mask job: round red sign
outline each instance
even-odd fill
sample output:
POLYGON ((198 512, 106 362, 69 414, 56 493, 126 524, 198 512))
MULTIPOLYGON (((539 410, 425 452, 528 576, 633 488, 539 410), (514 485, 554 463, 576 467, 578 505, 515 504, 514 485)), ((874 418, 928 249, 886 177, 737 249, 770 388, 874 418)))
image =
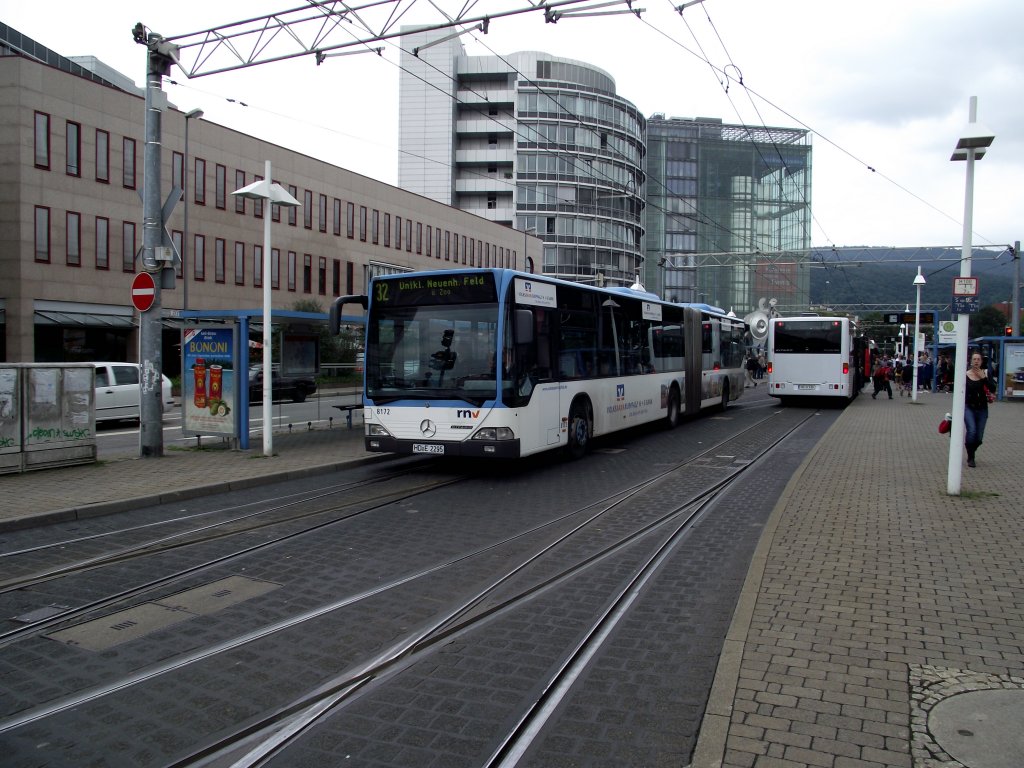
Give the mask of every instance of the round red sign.
POLYGON ((141 312, 145 312, 151 308, 155 300, 155 283, 153 278, 148 272, 143 272, 135 275, 131 288, 131 297, 134 307, 141 312))

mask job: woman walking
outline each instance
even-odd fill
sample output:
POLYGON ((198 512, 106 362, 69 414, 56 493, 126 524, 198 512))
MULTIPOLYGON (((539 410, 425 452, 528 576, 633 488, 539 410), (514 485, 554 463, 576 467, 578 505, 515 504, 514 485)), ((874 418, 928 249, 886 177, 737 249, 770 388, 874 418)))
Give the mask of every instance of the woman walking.
POLYGON ((971 355, 971 366, 967 373, 965 396, 965 443, 968 459, 967 463, 969 467, 976 467, 976 452, 982 443, 988 416, 988 403, 995 398, 996 383, 983 367, 983 359, 980 353, 976 352, 971 355))

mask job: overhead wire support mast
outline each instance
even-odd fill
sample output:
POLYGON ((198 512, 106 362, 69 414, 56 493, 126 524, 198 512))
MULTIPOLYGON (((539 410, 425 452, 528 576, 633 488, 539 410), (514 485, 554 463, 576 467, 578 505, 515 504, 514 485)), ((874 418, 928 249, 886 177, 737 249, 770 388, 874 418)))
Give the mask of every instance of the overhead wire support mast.
MULTIPOLYGON (((417 0, 377 0, 360 4, 331 0, 312 0, 306 5, 191 33, 160 38, 161 42, 174 46, 178 52, 175 63, 188 78, 192 79, 262 64, 310 55, 321 61, 343 49, 365 47, 404 35, 398 25, 417 0)), ((627 6, 631 14, 640 12, 631 8, 633 0, 613 0, 597 4, 590 0, 553 0, 539 4, 531 4, 525 3, 502 10, 488 5, 488 13, 470 16, 465 10, 456 16, 418 27, 418 31, 433 31, 465 26, 486 25, 497 19, 535 12, 563 14, 562 9, 584 12, 615 5, 627 6)))

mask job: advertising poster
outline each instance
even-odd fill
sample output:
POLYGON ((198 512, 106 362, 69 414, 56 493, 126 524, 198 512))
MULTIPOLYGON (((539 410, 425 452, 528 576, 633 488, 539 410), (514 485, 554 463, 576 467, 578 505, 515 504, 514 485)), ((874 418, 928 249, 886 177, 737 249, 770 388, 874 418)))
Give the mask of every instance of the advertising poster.
POLYGON ((1019 397, 1024 398, 1024 344, 1007 342, 1005 346, 1005 363, 1004 384, 1005 388, 1004 397, 1013 398, 1019 397))
POLYGON ((236 407, 236 385, 238 374, 234 368, 236 342, 234 328, 217 327, 211 328, 198 327, 182 330, 182 388, 183 434, 190 436, 199 435, 238 436, 236 407))

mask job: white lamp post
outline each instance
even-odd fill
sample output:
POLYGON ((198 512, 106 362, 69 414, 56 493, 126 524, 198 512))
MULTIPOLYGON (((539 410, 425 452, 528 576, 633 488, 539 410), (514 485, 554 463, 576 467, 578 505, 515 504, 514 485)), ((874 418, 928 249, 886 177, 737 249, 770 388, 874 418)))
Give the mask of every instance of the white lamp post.
POLYGON ((920 309, 921 293, 921 289, 927 283, 921 272, 921 267, 918 265, 918 271, 913 283, 916 289, 915 321, 914 330, 913 359, 912 398, 913 402, 917 402, 918 393, 919 345, 920 309))
POLYGON ((272 418, 272 360, 271 337, 271 282, 270 278, 271 262, 271 206, 275 204, 287 207, 300 207, 301 204, 280 185, 271 181, 272 173, 271 162, 266 160, 264 179, 253 183, 231 193, 244 198, 265 201, 263 251, 263 337, 263 401, 262 405, 263 421, 263 452, 266 457, 273 455, 272 418))
MULTIPOLYGON (((973 212, 974 161, 984 156, 986 150, 994 140, 994 134, 976 122, 977 96, 971 96, 969 102, 969 124, 959 139, 951 158, 952 161, 966 160, 965 202, 960 277, 970 277, 971 271, 973 212)), ((959 495, 961 490, 962 468, 965 428, 964 424, 968 334, 969 314, 960 314, 956 321, 956 335, 952 421, 948 462, 947 491, 948 495, 959 495)))
POLYGON ((184 203, 184 216, 181 259, 183 286, 182 298, 183 302, 183 310, 188 310, 188 287, 189 283, 187 254, 188 250, 189 224, 188 174, 189 154, 189 120, 194 119, 201 119, 205 112, 201 109, 194 109, 184 115, 185 122, 182 188, 184 203))

